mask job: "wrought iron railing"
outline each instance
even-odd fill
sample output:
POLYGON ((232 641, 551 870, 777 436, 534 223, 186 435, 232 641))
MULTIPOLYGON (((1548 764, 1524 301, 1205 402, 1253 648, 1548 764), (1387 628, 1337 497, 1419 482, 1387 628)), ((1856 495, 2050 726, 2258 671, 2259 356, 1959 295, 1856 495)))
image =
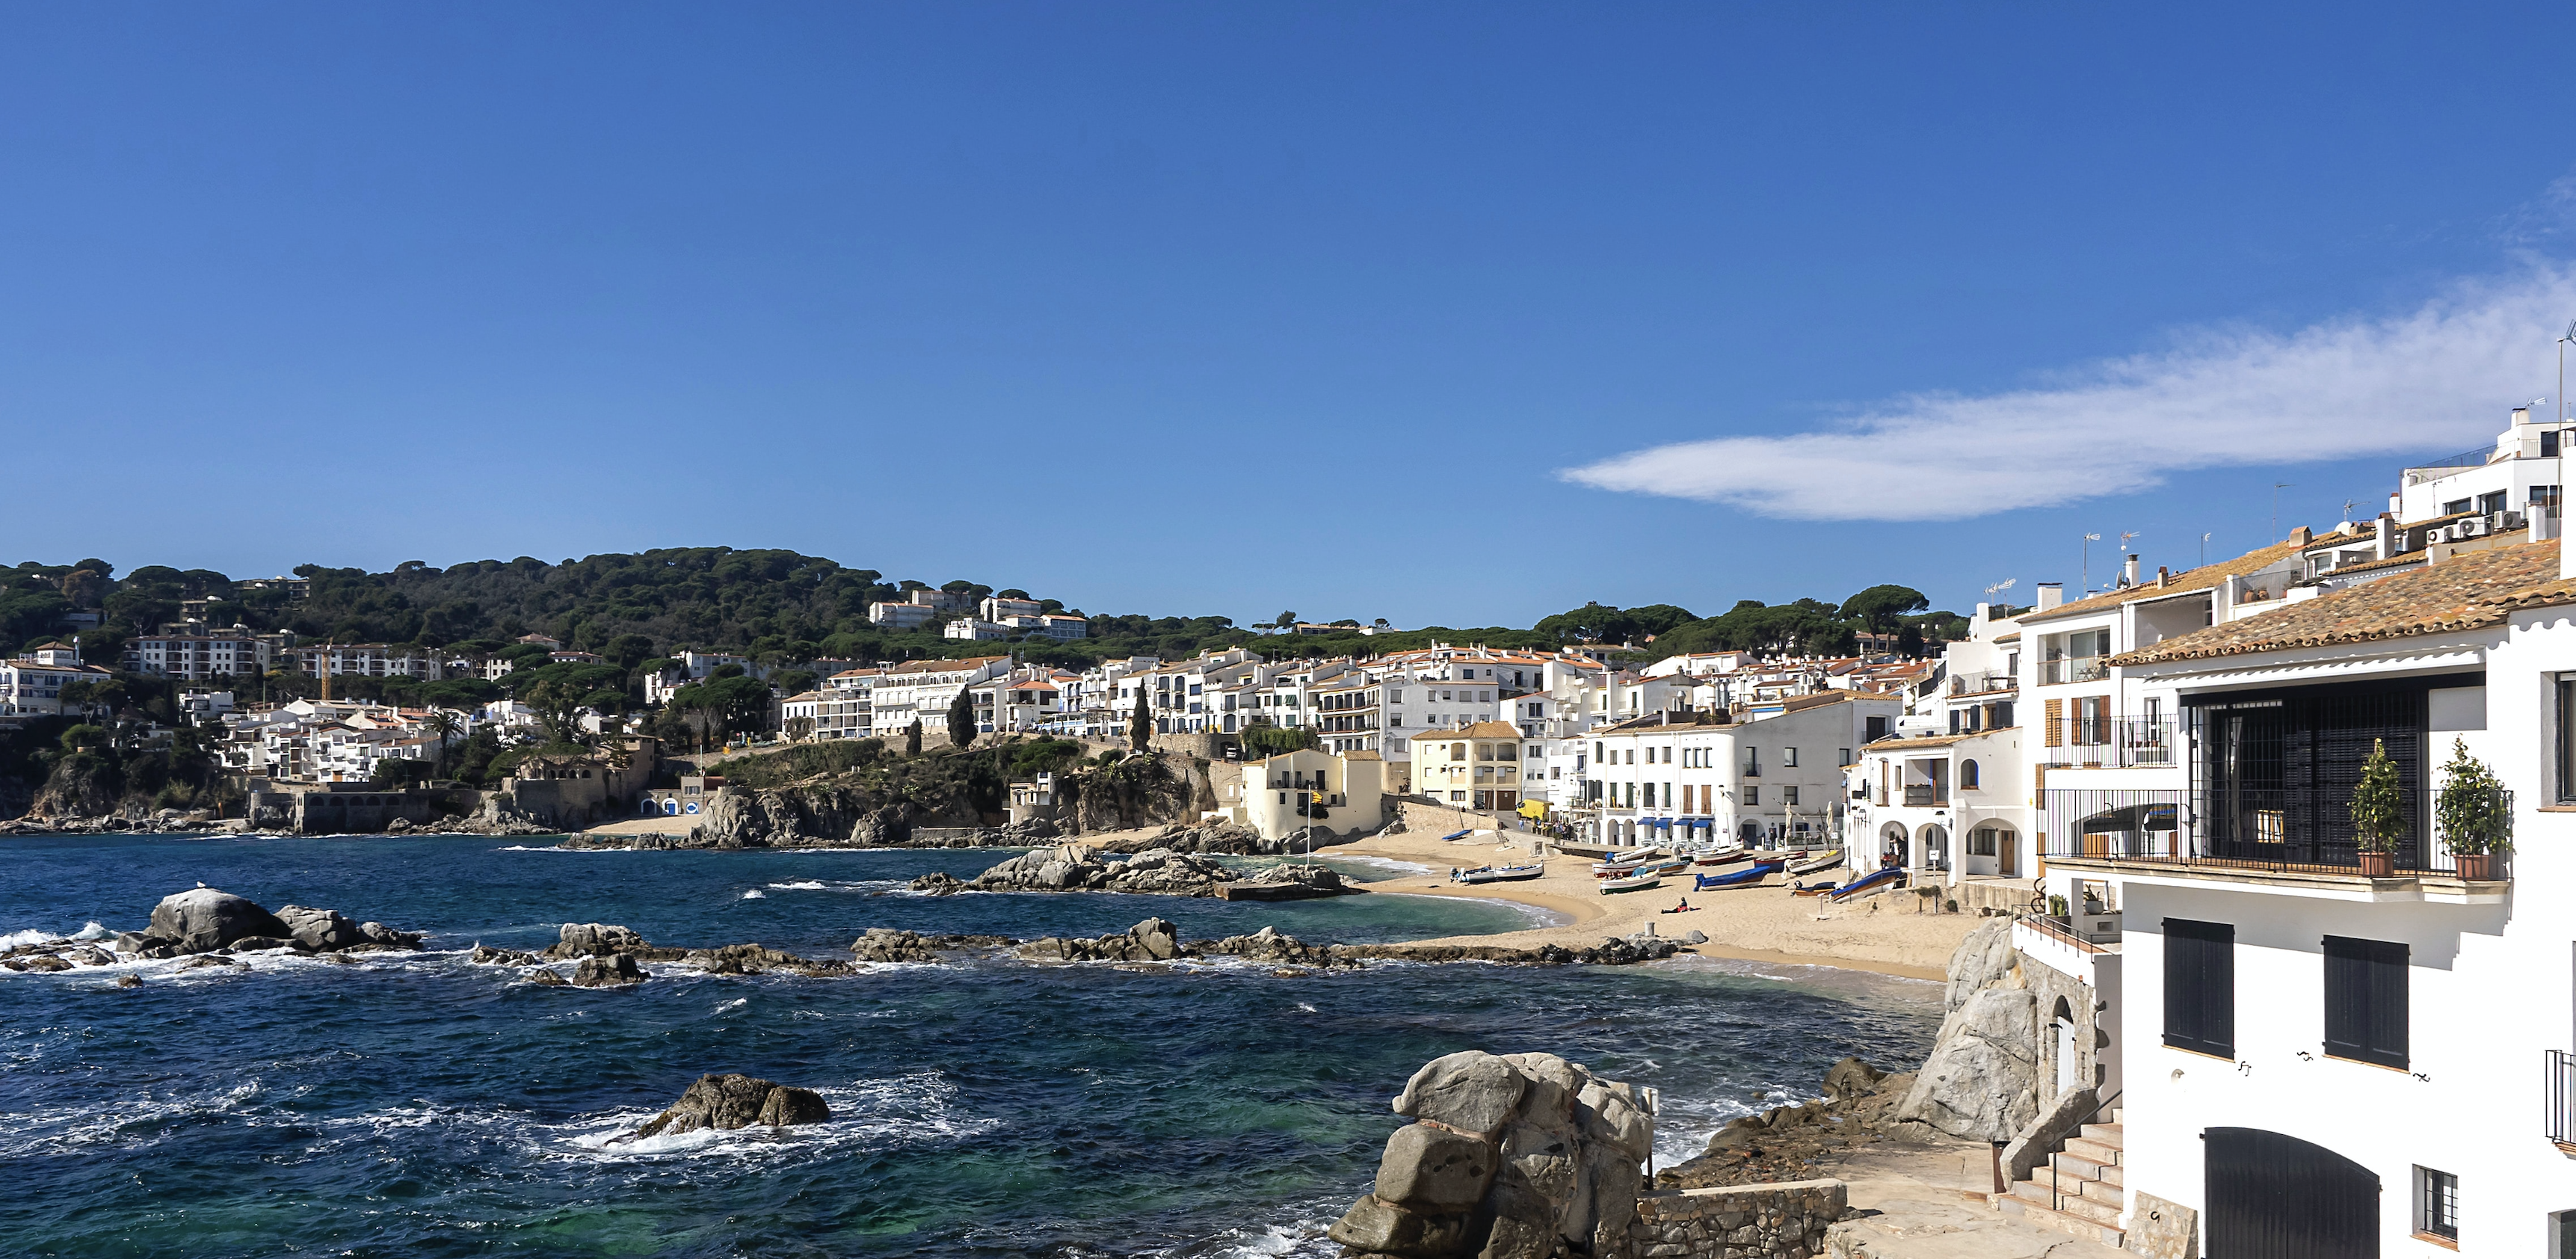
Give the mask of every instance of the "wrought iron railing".
POLYGON ((2017 677, 2014 673, 2001 671, 1985 672, 1953 675, 1950 679, 1948 693, 1953 696, 1971 695, 2013 690, 2017 688, 2017 677))
POLYGON ((2053 659, 2041 662, 2041 683, 2046 684, 2074 683, 2100 680, 2108 676, 2107 658, 2098 656, 2053 659))
POLYGON ((2561 1051, 2546 1051, 2546 1079, 2547 1107, 2545 1122, 2549 1139, 2571 1153, 2576 1153, 2576 1055, 2561 1051))
POLYGON ((1947 803, 1937 787, 1926 785, 1909 785, 1903 788, 1904 804, 1909 807, 1927 807, 1947 803))
POLYGON ((2097 719, 2080 717, 2064 720, 2060 728, 2064 743, 2042 749, 2043 762, 2051 765, 2097 767, 2171 766, 2178 763, 2184 745, 2176 719, 2169 716, 2097 719))

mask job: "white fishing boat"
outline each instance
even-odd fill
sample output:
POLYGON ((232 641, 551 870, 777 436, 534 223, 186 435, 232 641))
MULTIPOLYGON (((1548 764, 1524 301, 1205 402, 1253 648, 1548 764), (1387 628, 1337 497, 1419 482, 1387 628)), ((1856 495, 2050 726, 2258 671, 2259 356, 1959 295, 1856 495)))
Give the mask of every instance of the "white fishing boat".
POLYGON ((1844 851, 1840 848, 1833 848, 1791 863, 1787 872, 1792 877, 1800 877, 1836 867, 1842 863, 1844 851))
POLYGON ((1515 881, 1539 878, 1544 874, 1544 863, 1528 863, 1527 864, 1490 867, 1494 881, 1515 881))
POLYGON ((1600 893, 1604 895, 1657 887, 1663 879, 1661 873, 1644 873, 1624 877, 1607 879, 1599 884, 1600 893))

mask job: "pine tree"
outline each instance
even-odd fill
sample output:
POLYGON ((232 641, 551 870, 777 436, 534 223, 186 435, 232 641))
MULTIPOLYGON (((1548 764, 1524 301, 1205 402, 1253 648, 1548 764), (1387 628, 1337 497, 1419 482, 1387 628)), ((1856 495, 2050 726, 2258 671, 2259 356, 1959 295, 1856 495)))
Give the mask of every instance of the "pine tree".
POLYGON ((923 727, 917 716, 907 728, 905 750, 907 756, 919 756, 922 749, 923 727))
POLYGON ((1132 749, 1143 752, 1148 746, 1151 733, 1152 721, 1146 695, 1140 684, 1135 705, 1129 717, 1129 738, 1132 749))
POLYGON ((953 748, 963 749, 971 745, 977 736, 970 688, 961 688, 949 707, 946 716, 948 732, 953 748))

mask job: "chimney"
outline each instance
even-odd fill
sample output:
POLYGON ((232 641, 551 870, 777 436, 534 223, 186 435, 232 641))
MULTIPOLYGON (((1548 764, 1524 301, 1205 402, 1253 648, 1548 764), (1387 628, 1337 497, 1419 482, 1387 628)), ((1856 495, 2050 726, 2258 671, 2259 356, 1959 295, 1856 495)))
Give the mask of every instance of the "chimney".
POLYGON ((2524 426, 2530 424, 2530 409, 2526 407, 2516 407, 2511 410, 2511 424, 2518 426, 2524 426))
POLYGON ((2063 604, 2063 591, 2061 582, 2041 582, 2035 584, 2035 599, 2034 612, 2046 612, 2063 604))
POLYGON ((2169 586, 2171 574, 2168 566, 2159 566, 2157 582, 2158 589, 2169 586))
POLYGON ((2134 587, 2138 582, 2140 567, 2140 556, 2136 554, 2130 554, 2125 557, 2123 572, 2123 585, 2134 587))
POLYGON ((2303 548, 2311 544, 2314 540, 2312 531, 2309 526, 2301 525, 2292 530, 2288 540, 2299 547, 2303 548))
POLYGON ((2390 512, 2381 512, 2375 522, 2375 558, 2381 560, 2393 558, 2394 553, 2391 548, 2394 531, 2394 518, 2390 512))

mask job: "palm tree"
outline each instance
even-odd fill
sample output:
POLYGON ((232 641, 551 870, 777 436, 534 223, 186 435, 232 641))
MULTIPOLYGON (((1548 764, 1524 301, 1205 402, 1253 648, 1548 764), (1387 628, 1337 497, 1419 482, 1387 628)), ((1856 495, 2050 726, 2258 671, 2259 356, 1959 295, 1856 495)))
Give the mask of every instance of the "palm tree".
POLYGON ((432 707, 425 723, 428 729, 437 739, 433 765, 433 776, 443 778, 449 745, 462 730, 464 724, 460 714, 450 709, 432 707))

